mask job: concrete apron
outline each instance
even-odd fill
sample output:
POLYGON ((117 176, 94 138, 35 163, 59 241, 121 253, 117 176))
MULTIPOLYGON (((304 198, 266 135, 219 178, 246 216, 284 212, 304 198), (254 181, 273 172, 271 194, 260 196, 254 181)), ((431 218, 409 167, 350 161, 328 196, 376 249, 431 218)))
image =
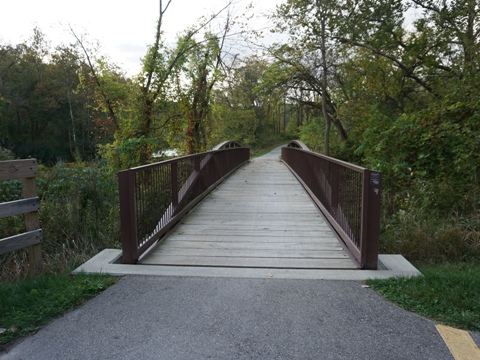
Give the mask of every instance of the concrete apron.
POLYGON ((299 269, 255 268, 204 267, 188 266, 161 266, 136 264, 138 265, 129 265, 118 263, 121 256, 121 250, 113 249, 106 249, 73 271, 73 273, 102 274, 108 274, 116 276, 135 275, 168 276, 216 277, 241 278, 265 278, 288 279, 346 280, 384 279, 401 276, 409 277, 420 276, 420 272, 401 255, 379 255, 379 270, 331 270, 299 269))

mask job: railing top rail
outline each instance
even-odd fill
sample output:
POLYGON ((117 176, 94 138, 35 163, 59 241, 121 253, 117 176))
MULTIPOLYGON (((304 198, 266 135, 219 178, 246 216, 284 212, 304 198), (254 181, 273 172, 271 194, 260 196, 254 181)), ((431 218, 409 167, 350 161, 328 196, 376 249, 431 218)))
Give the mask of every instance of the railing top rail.
POLYGON ((20 159, 18 160, 14 160, 0 161, 0 181, 5 181, 19 179, 29 178, 37 176, 38 169, 38 165, 36 159, 20 159))
MULTIPOLYGON (((192 158, 192 159, 196 157, 214 153, 231 150, 235 149, 235 148, 231 147, 233 148, 228 148, 216 149, 200 153, 178 157, 154 163, 130 168, 119 171, 120 172, 129 171, 133 171, 135 172, 145 170, 159 166, 175 162, 177 162, 181 160, 192 158)), ((236 149, 241 148, 245 148, 242 146, 238 147, 237 146, 236 149)))
POLYGON ((331 157, 322 154, 316 153, 310 150, 306 150, 298 148, 290 147, 291 148, 298 151, 304 152, 317 157, 322 158, 328 161, 356 171, 362 173, 369 170, 369 169, 353 164, 331 157))

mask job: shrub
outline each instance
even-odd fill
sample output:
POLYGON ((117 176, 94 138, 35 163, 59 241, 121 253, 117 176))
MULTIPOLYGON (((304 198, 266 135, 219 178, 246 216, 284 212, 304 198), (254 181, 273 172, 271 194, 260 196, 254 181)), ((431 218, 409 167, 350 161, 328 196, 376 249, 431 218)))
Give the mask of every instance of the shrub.
MULTIPOLYGON (((59 163, 51 168, 42 168, 37 183, 38 194, 41 200, 40 217, 40 225, 43 230, 43 245, 44 268, 46 273, 55 273, 76 267, 97 253, 105 248, 118 247, 120 238, 118 187, 116 176, 101 162, 84 163, 79 162, 74 164, 59 163)), ((25 275, 27 266, 27 258, 24 250, 0 256, 0 265, 2 269, 0 280, 25 275)), ((8 218, 9 231, 19 233, 24 231, 22 227, 24 221, 20 218, 8 218)))
POLYGON ((480 216, 471 216, 463 218, 453 216, 447 217, 438 215, 421 208, 412 208, 407 211, 401 210, 392 218, 387 221, 383 221, 383 229, 381 235, 381 253, 400 253, 410 260, 425 263, 436 263, 462 261, 478 261, 480 257, 480 216))

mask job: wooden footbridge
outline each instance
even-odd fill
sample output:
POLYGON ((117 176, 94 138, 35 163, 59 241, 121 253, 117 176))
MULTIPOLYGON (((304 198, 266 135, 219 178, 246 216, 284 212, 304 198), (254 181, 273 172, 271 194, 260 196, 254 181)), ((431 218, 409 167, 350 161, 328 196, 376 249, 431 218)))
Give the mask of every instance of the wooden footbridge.
POLYGON ((122 233, 123 263, 133 264, 137 263, 159 266, 240 267, 259 268, 308 269, 377 269, 378 255, 379 208, 380 198, 380 173, 372 171, 309 151, 301 142, 293 141, 287 146, 277 150, 265 156, 249 161, 249 149, 235 142, 226 142, 209 152, 126 170, 119 173, 122 233))

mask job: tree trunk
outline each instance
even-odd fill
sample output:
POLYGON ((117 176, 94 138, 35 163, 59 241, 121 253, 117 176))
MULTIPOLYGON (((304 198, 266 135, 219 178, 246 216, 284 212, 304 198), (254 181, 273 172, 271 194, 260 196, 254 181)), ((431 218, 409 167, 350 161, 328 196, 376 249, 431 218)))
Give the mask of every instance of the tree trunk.
POLYGON ((321 89, 322 87, 322 110, 325 123, 324 155, 329 156, 330 142, 331 119, 327 109, 327 81, 328 69, 326 55, 327 51, 326 46, 326 16, 325 11, 322 7, 318 0, 317 1, 317 5, 318 9, 321 14, 321 47, 322 65, 323 75, 321 89))

